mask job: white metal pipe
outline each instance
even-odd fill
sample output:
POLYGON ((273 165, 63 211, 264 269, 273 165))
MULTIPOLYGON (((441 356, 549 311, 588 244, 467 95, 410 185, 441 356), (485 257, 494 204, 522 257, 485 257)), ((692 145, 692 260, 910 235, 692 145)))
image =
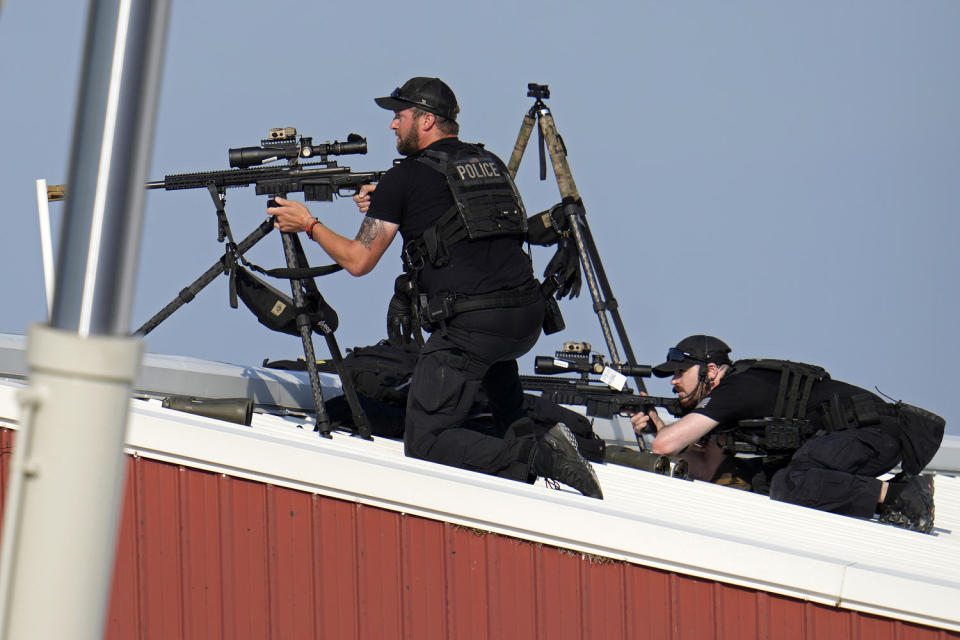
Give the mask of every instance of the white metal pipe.
POLYGON ((40 233, 41 237, 41 250, 48 320, 52 318, 52 312, 54 293, 55 274, 48 194, 46 179, 37 179, 36 185, 40 233))
POLYGON ((15 489, 0 549, 0 639, 61 639, 97 640, 103 637, 114 562, 116 531, 124 487, 123 446, 130 392, 142 355, 142 340, 128 336, 144 197, 143 185, 152 141, 169 4, 168 0, 91 0, 68 182, 69 194, 61 230, 50 326, 35 325, 29 330, 27 355, 29 372, 27 435, 16 440, 17 460, 10 485, 15 489))
POLYGON ((130 392, 142 357, 142 339, 104 335, 88 337, 42 325, 34 325, 29 330, 27 358, 30 371, 30 400, 33 406, 26 433, 19 433, 14 445, 18 464, 12 466, 10 482, 15 507, 7 506, 3 545, 5 566, 0 614, 2 638, 32 640, 66 638, 89 640, 102 638, 112 578, 118 517, 123 495, 125 460, 121 445, 125 434, 130 392))
POLYGON ((60 229, 54 304, 51 325, 76 331, 82 335, 128 334, 145 193, 144 184, 152 143, 169 1, 165 0, 92 0, 75 123, 64 219, 60 229))

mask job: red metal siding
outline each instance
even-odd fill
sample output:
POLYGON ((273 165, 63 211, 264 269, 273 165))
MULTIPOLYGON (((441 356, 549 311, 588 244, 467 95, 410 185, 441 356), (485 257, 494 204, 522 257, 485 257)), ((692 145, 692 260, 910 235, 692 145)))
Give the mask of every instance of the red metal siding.
MULTIPOLYGON (((643 567, 601 559, 412 516, 145 459, 130 458, 108 625, 109 639, 287 640, 305 638, 405 640, 517 638, 542 640, 647 638, 740 640, 752 638, 945 640, 957 634, 643 567)), ((0 469, 5 484, 13 433, 0 431, 0 469)))

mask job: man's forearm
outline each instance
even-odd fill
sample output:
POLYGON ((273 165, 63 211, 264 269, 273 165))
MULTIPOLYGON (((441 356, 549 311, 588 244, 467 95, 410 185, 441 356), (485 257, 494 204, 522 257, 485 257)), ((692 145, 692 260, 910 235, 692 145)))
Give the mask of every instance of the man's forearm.
POLYGON ((659 429, 653 444, 653 452, 663 455, 675 455, 691 444, 699 440, 717 426, 718 422, 706 416, 696 413, 690 413, 676 421, 659 429))
POLYGON ((355 239, 349 239, 335 232, 319 222, 315 223, 310 230, 310 237, 335 261, 354 276, 361 276, 370 272, 377 263, 386 247, 392 239, 383 222, 366 216, 355 239))

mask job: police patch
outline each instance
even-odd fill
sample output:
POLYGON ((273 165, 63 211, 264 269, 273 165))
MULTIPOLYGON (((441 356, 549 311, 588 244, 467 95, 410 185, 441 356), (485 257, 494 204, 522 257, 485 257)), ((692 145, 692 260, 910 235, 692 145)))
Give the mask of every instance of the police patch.
POLYGON ((503 175, 496 163, 476 157, 471 157, 458 162, 454 164, 457 176, 461 182, 491 178, 499 178, 503 175))

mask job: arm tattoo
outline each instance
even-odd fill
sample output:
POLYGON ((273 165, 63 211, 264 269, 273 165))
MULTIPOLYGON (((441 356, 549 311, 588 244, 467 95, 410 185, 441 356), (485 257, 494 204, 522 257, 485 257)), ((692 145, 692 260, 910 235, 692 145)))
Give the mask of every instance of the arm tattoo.
POLYGON ((381 220, 367 216, 365 217, 357 234, 356 239, 360 241, 363 246, 369 249, 372 242, 376 238, 383 232, 383 223, 381 220))

